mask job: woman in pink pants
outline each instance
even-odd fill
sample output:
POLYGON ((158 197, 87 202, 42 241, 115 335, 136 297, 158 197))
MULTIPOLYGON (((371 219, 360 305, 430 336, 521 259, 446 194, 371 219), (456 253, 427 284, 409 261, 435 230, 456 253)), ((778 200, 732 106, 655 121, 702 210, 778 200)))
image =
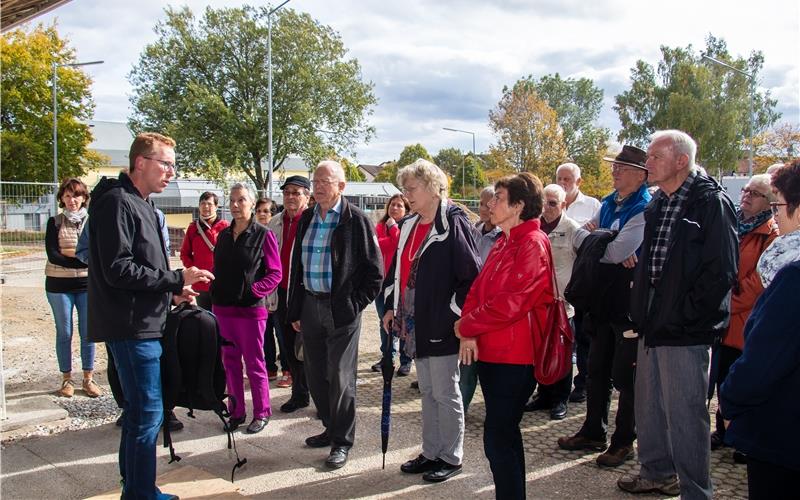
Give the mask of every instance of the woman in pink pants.
POLYGON ((251 190, 245 185, 236 183, 230 190, 230 208, 234 223, 219 234, 214 253, 214 271, 216 278, 210 288, 213 314, 217 315, 221 336, 230 343, 222 346, 222 356, 225 369, 228 391, 232 397, 229 408, 231 414, 230 428, 234 429, 246 421, 242 367, 243 358, 250 384, 253 403, 253 419, 247 428, 247 433, 258 433, 265 428, 271 415, 268 378, 263 349, 265 328, 268 314, 265 298, 276 288, 281 278, 281 267, 278 246, 274 235, 263 226, 255 222, 253 215, 255 198, 251 190))

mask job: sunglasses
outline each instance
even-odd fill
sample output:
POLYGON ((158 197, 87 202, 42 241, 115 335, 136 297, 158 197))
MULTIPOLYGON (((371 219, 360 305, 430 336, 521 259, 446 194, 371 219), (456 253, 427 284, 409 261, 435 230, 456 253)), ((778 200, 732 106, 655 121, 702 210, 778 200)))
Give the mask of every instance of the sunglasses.
POLYGON ((779 207, 783 206, 787 206, 787 203, 771 202, 770 204, 770 208, 773 214, 774 215, 778 215, 779 209, 779 207))

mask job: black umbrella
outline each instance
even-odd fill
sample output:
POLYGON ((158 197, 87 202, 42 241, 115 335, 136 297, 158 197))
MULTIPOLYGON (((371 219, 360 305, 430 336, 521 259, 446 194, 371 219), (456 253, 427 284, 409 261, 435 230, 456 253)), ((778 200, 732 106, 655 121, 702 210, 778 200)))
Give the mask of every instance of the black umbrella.
POLYGON ((385 469, 385 458, 388 446, 389 435, 391 422, 391 401, 392 399, 391 384, 394 373, 394 365, 391 353, 384 353, 381 363, 381 370, 384 382, 383 387, 381 422, 381 440, 383 456, 383 469, 385 469))

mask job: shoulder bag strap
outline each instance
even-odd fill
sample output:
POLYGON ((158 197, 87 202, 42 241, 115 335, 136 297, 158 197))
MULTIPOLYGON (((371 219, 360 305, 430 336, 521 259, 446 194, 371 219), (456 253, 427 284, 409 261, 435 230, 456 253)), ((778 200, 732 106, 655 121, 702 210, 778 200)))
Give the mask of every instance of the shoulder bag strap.
POLYGON ((196 225, 197 231, 199 235, 208 247, 212 253, 215 249, 215 246, 212 244, 203 230, 199 220, 200 219, 196 220, 196 225))

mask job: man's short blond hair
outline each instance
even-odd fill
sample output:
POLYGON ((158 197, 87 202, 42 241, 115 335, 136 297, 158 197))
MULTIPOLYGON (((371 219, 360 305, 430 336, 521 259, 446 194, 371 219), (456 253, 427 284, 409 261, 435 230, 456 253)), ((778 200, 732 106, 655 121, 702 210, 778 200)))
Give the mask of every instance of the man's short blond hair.
POLYGON ((129 171, 134 172, 136 158, 140 156, 148 156, 155 152, 154 144, 159 143, 174 148, 176 144, 175 140, 170 137, 154 132, 145 132, 137 135, 132 144, 129 153, 129 171))

